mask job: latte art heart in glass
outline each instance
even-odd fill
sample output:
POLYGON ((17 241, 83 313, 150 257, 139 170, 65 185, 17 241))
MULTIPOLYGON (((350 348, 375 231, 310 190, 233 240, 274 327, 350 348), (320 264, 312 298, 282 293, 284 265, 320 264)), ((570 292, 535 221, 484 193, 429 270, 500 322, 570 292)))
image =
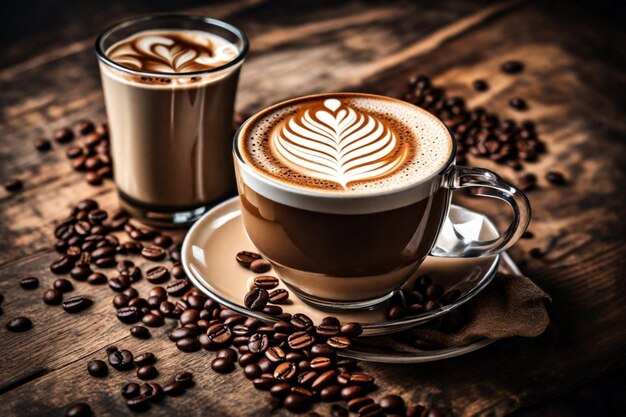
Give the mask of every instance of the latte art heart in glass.
POLYGON ((411 184, 433 175, 441 169, 449 159, 452 149, 447 130, 442 123, 424 111, 391 99, 387 100, 362 94, 345 93, 334 96, 311 96, 268 109, 244 126, 240 135, 238 145, 243 158, 256 170, 290 186, 324 192, 357 193, 394 190, 411 184))
POLYGON ((233 44, 216 35, 205 32, 188 30, 146 30, 138 33, 112 46, 106 53, 109 58, 119 64, 131 69, 167 73, 184 73, 202 71, 218 67, 231 61, 238 56, 239 52, 233 44))

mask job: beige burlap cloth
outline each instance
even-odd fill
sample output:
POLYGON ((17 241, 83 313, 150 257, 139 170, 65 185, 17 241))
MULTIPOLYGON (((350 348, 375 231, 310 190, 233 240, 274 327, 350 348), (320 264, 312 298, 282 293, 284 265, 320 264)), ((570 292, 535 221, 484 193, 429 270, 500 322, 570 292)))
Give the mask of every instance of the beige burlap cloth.
POLYGON ((365 338, 359 343, 359 347, 378 348, 393 348, 394 350, 406 352, 464 346, 481 339, 499 339, 518 336, 523 337, 535 337, 541 335, 547 328, 550 322, 546 304, 551 303, 551 298, 528 278, 523 276, 498 273, 491 284, 461 308, 459 313, 463 318, 463 326, 448 332, 427 325, 414 328, 395 335, 365 338))

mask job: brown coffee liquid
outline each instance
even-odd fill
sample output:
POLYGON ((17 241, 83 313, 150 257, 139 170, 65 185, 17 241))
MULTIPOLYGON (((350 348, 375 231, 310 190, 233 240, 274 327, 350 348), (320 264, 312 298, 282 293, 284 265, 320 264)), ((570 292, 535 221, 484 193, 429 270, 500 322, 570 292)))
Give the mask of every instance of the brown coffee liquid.
POLYGON ((196 31, 145 31, 119 42, 107 50, 108 57, 126 68, 145 71, 160 71, 163 75, 139 75, 100 64, 108 118, 110 122, 114 176, 120 195, 132 205, 150 207, 160 211, 175 211, 180 208, 191 209, 223 198, 234 192, 234 176, 231 159, 232 117, 239 70, 239 65, 213 73, 185 76, 186 72, 215 68, 237 57, 238 52, 236 46, 224 39, 212 34, 196 31))

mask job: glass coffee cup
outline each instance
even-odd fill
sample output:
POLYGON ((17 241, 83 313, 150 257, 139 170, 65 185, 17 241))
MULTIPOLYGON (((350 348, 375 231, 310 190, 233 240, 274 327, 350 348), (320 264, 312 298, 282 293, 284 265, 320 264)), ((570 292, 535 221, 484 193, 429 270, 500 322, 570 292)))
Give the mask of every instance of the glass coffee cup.
POLYGON ((352 309, 369 308, 387 299, 413 275, 426 256, 463 257, 490 256, 504 251, 517 241, 529 223, 531 212, 528 200, 519 190, 486 169, 455 166, 455 142, 449 129, 433 115, 409 103, 387 97, 356 93, 333 93, 297 98, 269 107, 247 120, 235 136, 233 154, 243 222, 248 236, 262 255, 270 261, 285 284, 298 296, 307 302, 324 309, 352 309), (488 241, 468 241, 446 242, 446 249, 436 247, 435 243, 447 215, 454 189, 473 188, 474 194, 504 200, 513 210, 513 221, 498 238, 488 241))
POLYGON ((104 31, 96 41, 96 51, 99 61, 106 108, 110 127, 114 177, 122 207, 143 221, 162 226, 186 225, 194 221, 216 203, 234 194, 234 174, 230 160, 234 105, 239 73, 248 50, 248 41, 240 30, 222 21, 198 16, 170 15, 151 15, 121 22, 104 31))

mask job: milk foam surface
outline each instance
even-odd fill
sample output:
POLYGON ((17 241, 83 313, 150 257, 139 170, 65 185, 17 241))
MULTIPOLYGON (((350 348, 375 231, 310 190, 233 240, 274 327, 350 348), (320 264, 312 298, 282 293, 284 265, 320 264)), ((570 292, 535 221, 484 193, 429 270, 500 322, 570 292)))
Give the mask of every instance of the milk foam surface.
POLYGON ((166 73, 182 74, 192 72, 209 70, 224 65, 238 57, 239 52, 236 46, 230 42, 217 35, 201 31, 185 30, 151 30, 140 32, 113 45, 106 51, 107 57, 118 64, 133 70, 166 73))
POLYGON ((244 125, 238 139, 238 146, 243 159, 258 172, 289 186, 320 192, 339 193, 363 193, 395 190, 416 183, 433 175, 442 169, 449 160, 452 150, 452 139, 446 127, 434 116, 422 109, 401 101, 378 96, 344 93, 343 94, 312 96, 294 100, 272 107, 255 116, 244 125))

